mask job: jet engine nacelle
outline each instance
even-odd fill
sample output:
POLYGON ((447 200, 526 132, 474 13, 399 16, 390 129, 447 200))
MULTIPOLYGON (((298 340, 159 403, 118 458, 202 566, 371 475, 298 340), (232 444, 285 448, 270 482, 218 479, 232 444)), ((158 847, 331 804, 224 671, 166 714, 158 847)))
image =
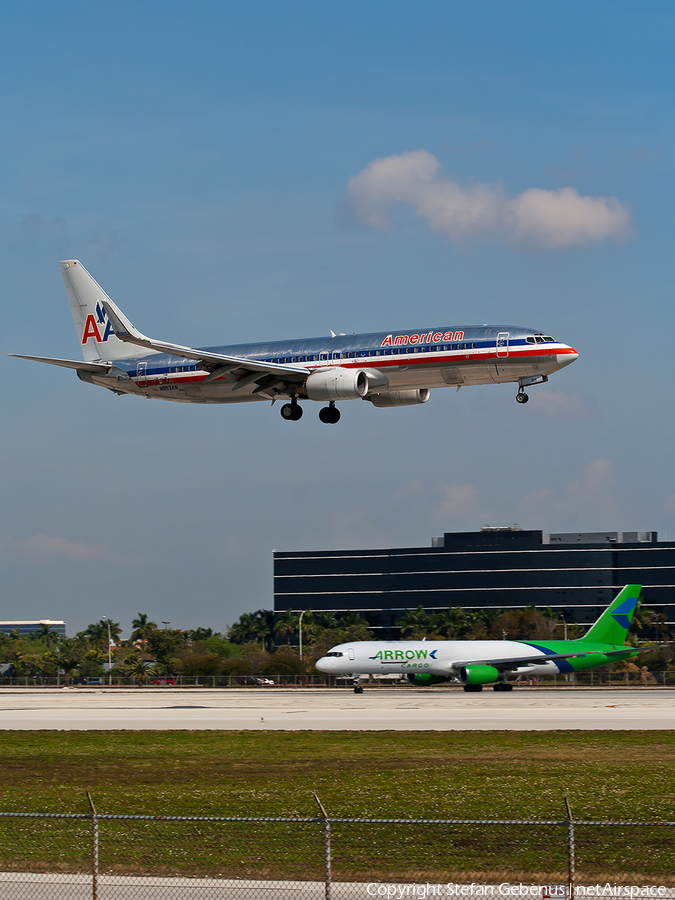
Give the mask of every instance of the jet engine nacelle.
POLYGON ((375 407, 384 408, 398 407, 422 404, 428 401, 431 391, 427 388, 421 388, 423 389, 398 391, 386 391, 373 394, 367 398, 375 407))
POLYGON ((410 673, 406 676, 409 683, 419 686, 427 686, 440 683, 448 682, 451 678, 448 676, 435 675, 431 673, 424 672, 422 673, 410 673))
POLYGON ((326 401, 354 399, 363 398, 368 390, 368 375, 362 370, 357 370, 338 367, 313 372, 308 378, 305 384, 305 391, 309 399, 319 401, 326 401))
POLYGON ((460 668, 458 673, 461 682, 466 685, 481 685, 499 681, 499 672, 494 666, 486 665, 476 664, 465 666, 460 668))

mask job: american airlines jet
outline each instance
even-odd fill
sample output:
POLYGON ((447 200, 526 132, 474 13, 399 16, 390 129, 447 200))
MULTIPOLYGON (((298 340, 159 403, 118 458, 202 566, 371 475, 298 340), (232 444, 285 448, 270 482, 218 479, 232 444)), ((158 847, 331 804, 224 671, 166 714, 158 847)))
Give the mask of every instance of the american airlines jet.
POLYGON ((453 680, 462 682, 465 692, 481 692, 484 685, 493 684, 493 691, 512 691, 512 685, 506 676, 523 675, 527 677, 577 672, 633 658, 646 648, 624 646, 640 595, 641 585, 626 585, 614 600, 582 638, 574 640, 547 640, 379 641, 356 642, 334 646, 315 665, 319 671, 336 676, 348 676, 354 679, 354 691, 362 694, 361 675, 402 674, 413 684, 425 686, 453 680))
POLYGON ((106 388, 118 394, 132 394, 158 399, 196 403, 228 403, 283 399, 281 417, 294 422, 302 417, 301 399, 326 403, 319 413, 320 421, 334 425, 341 417, 335 401, 363 399, 382 409, 426 403, 432 388, 511 382, 518 385, 516 400, 523 405, 529 399, 524 387, 546 382, 549 376, 578 359, 576 350, 535 329, 513 326, 468 326, 446 325, 388 332, 298 339, 201 348, 191 348, 151 338, 139 332, 77 260, 64 260, 60 266, 84 361, 13 354, 14 356, 73 369, 81 380, 106 388))

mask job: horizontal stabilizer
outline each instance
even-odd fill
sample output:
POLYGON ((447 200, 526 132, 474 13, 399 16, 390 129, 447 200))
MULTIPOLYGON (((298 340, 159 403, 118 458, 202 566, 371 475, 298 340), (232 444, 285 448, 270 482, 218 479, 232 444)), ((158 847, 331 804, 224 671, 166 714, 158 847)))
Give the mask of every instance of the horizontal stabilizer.
POLYGON ((73 360, 16 354, 9 354, 9 356, 30 360, 73 369, 81 371, 86 371, 95 374, 105 375, 111 368, 111 363, 106 363, 86 362, 82 360, 77 361, 73 360))

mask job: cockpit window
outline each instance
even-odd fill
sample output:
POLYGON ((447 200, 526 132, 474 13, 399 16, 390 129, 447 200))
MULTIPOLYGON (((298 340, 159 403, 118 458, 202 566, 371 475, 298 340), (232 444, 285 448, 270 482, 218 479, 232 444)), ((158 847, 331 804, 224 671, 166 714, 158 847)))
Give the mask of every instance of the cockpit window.
POLYGON ((326 657, 343 657, 345 653, 338 651, 332 651, 326 653, 326 657))
POLYGON ((542 340, 545 342, 554 342, 555 339, 553 337, 549 336, 543 336, 542 340))
POLYGON ((531 336, 533 337, 526 337, 526 342, 531 344, 535 344, 536 340, 535 337, 531 336))

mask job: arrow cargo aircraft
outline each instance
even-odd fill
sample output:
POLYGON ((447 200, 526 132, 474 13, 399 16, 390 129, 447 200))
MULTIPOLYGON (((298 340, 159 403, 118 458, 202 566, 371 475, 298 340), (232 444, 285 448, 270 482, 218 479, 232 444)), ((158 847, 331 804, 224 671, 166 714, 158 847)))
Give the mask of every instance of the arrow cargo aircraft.
POLYGON ((624 645, 641 589, 641 585, 627 585, 582 638, 577 640, 489 641, 427 641, 357 642, 335 646, 315 664, 318 670, 331 675, 352 676, 355 681, 354 692, 363 693, 359 675, 405 674, 410 682, 417 685, 430 685, 459 678, 467 692, 480 692, 485 684, 493 684, 494 691, 512 691, 512 685, 506 681, 507 675, 538 676, 582 671, 633 657, 645 648, 632 648, 624 645))
POLYGON ((529 399, 523 387, 548 381, 548 376, 578 359, 575 349, 533 329, 511 326, 447 326, 392 332, 302 339, 212 347, 196 349, 149 338, 137 330, 77 260, 65 260, 60 265, 84 361, 13 354, 22 358, 75 369, 80 379, 120 394, 134 394, 151 398, 194 403, 227 403, 284 399, 281 414, 285 420, 299 420, 304 412, 298 401, 309 400, 327 403, 319 412, 321 422, 336 423, 341 415, 334 402, 362 398, 381 408, 425 404, 432 388, 509 382, 518 384, 517 401, 524 404, 529 399))

